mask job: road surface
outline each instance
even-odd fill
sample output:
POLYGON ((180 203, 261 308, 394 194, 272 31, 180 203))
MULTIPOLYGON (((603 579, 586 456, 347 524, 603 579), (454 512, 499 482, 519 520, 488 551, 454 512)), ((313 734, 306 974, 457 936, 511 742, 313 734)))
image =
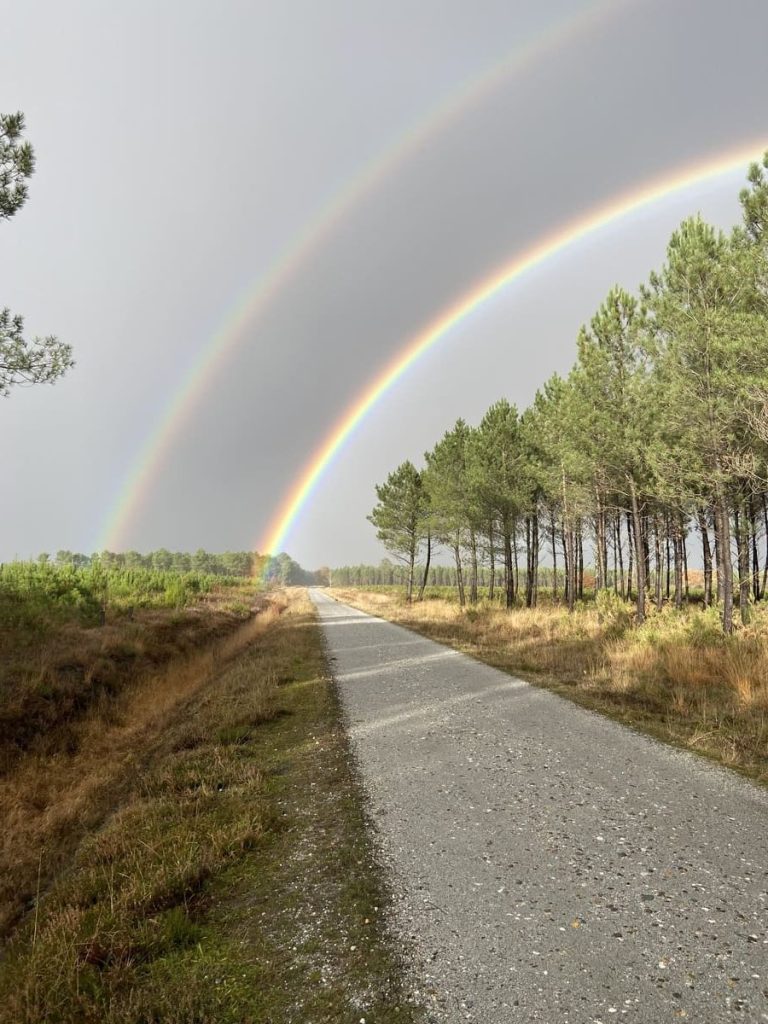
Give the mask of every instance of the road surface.
POLYGON ((695 1022, 768 1021, 768 794, 723 769, 659 743, 409 631, 346 606, 319 590, 313 591, 377 835, 395 896, 395 930, 409 939, 415 977, 431 1005, 430 1020, 561 1024, 695 1022))

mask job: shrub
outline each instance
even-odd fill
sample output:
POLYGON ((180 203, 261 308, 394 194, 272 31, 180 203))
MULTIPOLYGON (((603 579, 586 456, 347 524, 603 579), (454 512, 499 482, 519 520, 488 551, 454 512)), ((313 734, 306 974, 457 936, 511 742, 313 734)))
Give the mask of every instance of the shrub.
POLYGON ((633 619, 633 611, 630 605, 611 589, 601 589, 596 595, 596 604, 598 615, 598 620, 603 626, 606 637, 621 638, 632 625, 633 619))

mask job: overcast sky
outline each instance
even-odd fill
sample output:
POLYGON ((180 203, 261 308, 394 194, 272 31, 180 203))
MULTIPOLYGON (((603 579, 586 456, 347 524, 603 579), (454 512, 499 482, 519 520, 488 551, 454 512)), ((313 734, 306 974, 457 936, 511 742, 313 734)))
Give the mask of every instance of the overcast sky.
MULTIPOLYGON (((3 470, 0 486, 0 558, 93 547, 137 457, 187 372, 238 303, 332 197, 434 110, 538 35, 597 5, 568 0, 339 0, 63 2, 25 1, 1 5, 0 112, 24 110, 38 162, 26 207, 0 227, 0 303, 25 316, 30 335, 54 333, 74 346, 77 366, 56 386, 15 391, 0 404, 3 470)), ((600 202, 671 169, 768 136, 768 4, 763 0, 616 0, 603 14, 441 124, 341 215, 216 367, 119 540, 122 548, 240 549, 253 547, 313 451, 357 394, 413 335, 461 294, 536 238, 600 202)), ((502 395, 524 407, 549 374, 571 366, 577 332, 615 281, 634 289, 661 260, 669 233, 684 216, 697 211, 724 228, 737 221, 740 174, 703 185, 642 211, 552 259, 489 303, 432 350, 374 409, 326 474, 286 545, 304 566, 379 560, 383 552, 365 518, 375 500, 374 485, 406 457, 416 461, 460 415, 473 423, 502 395)))

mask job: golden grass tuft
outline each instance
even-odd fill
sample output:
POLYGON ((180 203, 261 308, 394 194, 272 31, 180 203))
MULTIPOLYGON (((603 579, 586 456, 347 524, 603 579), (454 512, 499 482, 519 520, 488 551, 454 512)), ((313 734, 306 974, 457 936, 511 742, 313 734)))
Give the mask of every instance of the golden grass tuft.
POLYGON ((745 707, 753 707, 768 711, 768 638, 762 637, 745 641, 728 647, 726 655, 723 659, 721 669, 723 678, 727 686, 737 694, 740 701, 745 707))

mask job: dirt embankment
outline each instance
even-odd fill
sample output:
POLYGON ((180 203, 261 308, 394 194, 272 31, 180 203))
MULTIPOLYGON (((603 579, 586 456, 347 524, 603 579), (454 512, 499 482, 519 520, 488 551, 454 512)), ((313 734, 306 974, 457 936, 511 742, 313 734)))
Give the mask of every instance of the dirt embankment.
POLYGON ((69 627, 47 638, 33 661, 31 650, 6 652, 4 668, 4 699, 0 705, 0 818, 4 825, 0 847, 0 939, 8 931, 73 854, 84 836, 106 818, 136 784, 144 766, 163 736, 171 717, 214 673, 247 647, 284 606, 282 599, 259 597, 247 617, 210 607, 182 612, 151 612, 133 620, 91 629, 69 627))
POLYGON ((108 718, 111 705, 128 689, 180 659, 188 658, 235 633, 249 617, 263 608, 267 599, 257 594, 249 612, 232 612, 213 602, 180 611, 144 611, 102 626, 87 628, 72 623, 41 635, 21 635, 16 631, 0 632, 0 774, 10 771, 23 753, 51 754, 57 751, 73 752, 79 741, 80 722, 98 707, 108 718))

